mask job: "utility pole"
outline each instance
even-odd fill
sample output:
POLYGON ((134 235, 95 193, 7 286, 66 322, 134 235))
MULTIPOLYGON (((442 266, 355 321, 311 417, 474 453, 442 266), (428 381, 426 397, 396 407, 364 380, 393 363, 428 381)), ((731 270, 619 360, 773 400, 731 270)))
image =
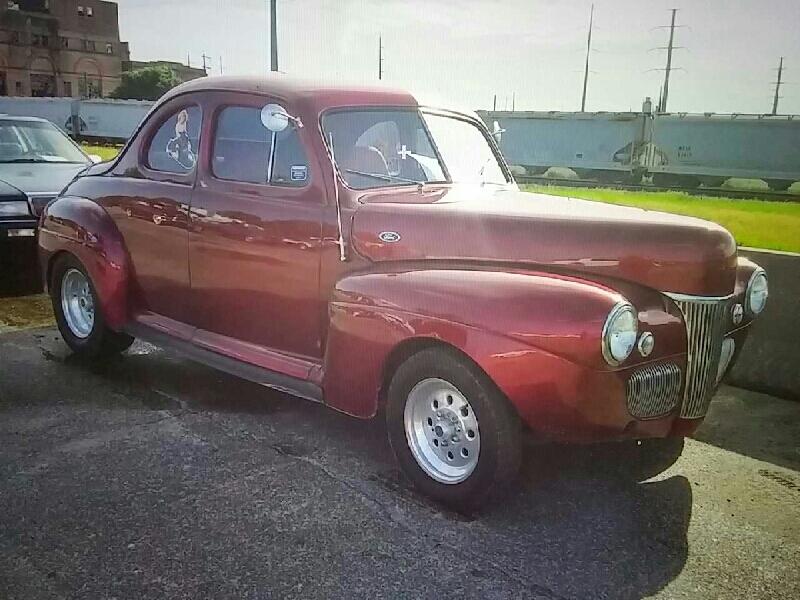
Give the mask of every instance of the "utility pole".
POLYGON ((270 66, 270 70, 274 72, 278 72, 278 58, 277 35, 276 8, 277 0, 270 0, 270 39, 271 43, 270 48, 270 55, 271 59, 270 66))
POLYGON ((220 75, 223 75, 223 60, 221 54, 219 57, 219 67, 220 75))
POLYGON ((583 84, 583 88, 581 106, 581 112, 585 112, 586 99, 589 70, 589 66, 593 21, 594 3, 591 6, 589 27, 587 41, 587 46, 585 64, 585 68, 583 84))
POLYGON ((209 56, 204 53, 201 55, 203 63, 202 67, 205 73, 207 74, 208 68, 206 60, 213 58, 209 56))
POLYGON ((782 83, 783 57, 780 57, 779 66, 777 72, 777 81, 773 83, 775 83, 775 91, 772 110, 772 115, 776 115, 780 96, 779 95, 780 87, 782 83))
POLYGON ((515 92, 512 92, 512 112, 516 111, 515 110, 515 92))
POLYGON ((378 54, 378 80, 382 80, 382 76, 383 70, 382 68, 383 64, 383 57, 382 52, 383 48, 382 43, 382 36, 379 35, 378 54))
POLYGON ((497 94, 495 93, 493 97, 493 106, 492 110, 495 111, 497 110, 497 94))
POLYGON ((667 48, 667 59, 665 71, 665 78, 663 88, 661 112, 666 112, 669 90, 669 79, 672 66, 672 58, 675 24, 677 9, 671 9, 672 14, 671 19, 669 42, 667 48))

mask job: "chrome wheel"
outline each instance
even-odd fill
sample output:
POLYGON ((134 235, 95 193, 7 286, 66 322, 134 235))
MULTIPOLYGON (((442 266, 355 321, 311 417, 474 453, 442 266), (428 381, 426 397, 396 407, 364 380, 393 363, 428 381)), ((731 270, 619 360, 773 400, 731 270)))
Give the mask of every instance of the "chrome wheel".
POLYGON ((408 445, 416 461, 428 476, 442 483, 455 484, 462 482, 471 475, 478 463, 480 448, 480 436, 477 418, 470 404, 457 388, 447 381, 436 378, 427 378, 416 384, 407 397, 404 413, 404 427, 408 445))
POLYGON ((65 321, 70 331, 75 337, 84 338, 89 337, 94 325, 94 300, 88 280, 82 272, 74 268, 70 268, 63 276, 61 287, 61 306, 65 321))

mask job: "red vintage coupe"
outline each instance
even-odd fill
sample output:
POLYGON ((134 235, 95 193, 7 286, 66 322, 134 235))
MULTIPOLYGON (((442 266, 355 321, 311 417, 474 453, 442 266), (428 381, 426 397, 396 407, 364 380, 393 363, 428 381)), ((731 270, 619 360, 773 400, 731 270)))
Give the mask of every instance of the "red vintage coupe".
POLYGON ((321 86, 278 77, 205 78, 176 87, 153 108, 115 161, 94 166, 73 181, 43 213, 39 238, 41 262, 61 333, 73 351, 95 358, 121 352, 137 337, 178 350, 212 366, 362 418, 371 418, 384 406, 390 443, 404 472, 425 493, 446 504, 474 509, 513 478, 519 465, 523 426, 544 438, 561 441, 642 440, 687 436, 701 423, 714 392, 742 344, 748 325, 765 307, 768 281, 762 268, 738 256, 735 241, 725 229, 705 221, 601 203, 519 192, 490 132, 473 114, 428 105, 401 91, 321 86))

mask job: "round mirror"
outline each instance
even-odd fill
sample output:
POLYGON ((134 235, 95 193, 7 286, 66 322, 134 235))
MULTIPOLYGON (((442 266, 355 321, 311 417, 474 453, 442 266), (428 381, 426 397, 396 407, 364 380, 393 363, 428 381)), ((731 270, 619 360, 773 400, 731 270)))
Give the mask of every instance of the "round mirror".
POLYGON ((281 106, 277 104, 268 104, 261 109, 261 115, 260 115, 262 124, 270 131, 277 133, 286 129, 289 123, 289 116, 286 110, 281 106))

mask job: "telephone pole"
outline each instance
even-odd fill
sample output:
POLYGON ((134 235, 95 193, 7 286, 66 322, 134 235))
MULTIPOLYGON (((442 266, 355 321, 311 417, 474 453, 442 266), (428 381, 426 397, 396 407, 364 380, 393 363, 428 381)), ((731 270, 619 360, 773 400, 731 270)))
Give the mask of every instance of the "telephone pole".
POLYGON ((583 84, 583 88, 581 106, 581 112, 585 112, 586 99, 589 70, 589 64, 591 47, 591 43, 593 23, 594 4, 591 4, 590 19, 587 42, 587 46, 585 64, 585 68, 583 84))
POLYGON ((276 10, 277 0, 270 0, 270 55, 271 59, 270 64, 270 70, 274 72, 278 72, 278 59, 277 36, 276 10))
POLYGON ((777 70, 777 79, 775 83, 775 90, 772 111, 771 115, 776 115, 780 96, 779 95, 780 87, 782 83, 783 57, 780 57, 779 66, 777 70))
POLYGON ((211 59, 212 57, 207 55, 204 53, 201 55, 203 63, 202 67, 205 73, 207 74, 208 70, 207 61, 207 59, 211 59))
POLYGON ((382 76, 383 70, 382 68, 383 64, 383 57, 382 52, 383 48, 382 43, 382 38, 379 34, 378 55, 378 80, 382 80, 382 76))
POLYGON ((661 111, 666 113, 669 90, 669 83, 670 73, 672 69, 672 54, 674 46, 674 34, 677 9, 671 9, 672 14, 671 19, 669 42, 667 48, 667 59, 665 71, 665 78, 663 88, 661 111))

